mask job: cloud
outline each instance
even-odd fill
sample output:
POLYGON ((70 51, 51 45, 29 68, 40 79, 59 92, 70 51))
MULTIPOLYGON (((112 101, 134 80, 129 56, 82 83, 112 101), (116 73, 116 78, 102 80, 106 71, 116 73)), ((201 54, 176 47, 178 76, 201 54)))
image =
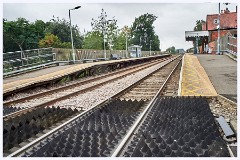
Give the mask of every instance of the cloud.
MULTIPOLYGON (((3 3, 3 18, 7 18, 9 20, 15 20, 19 17, 23 17, 32 22, 38 19, 41 19, 46 22, 52 19, 53 14, 56 17, 68 19, 68 10, 79 5, 83 6, 80 9, 71 11, 72 24, 77 24, 79 27, 82 33, 84 29, 90 31, 92 18, 97 19, 101 12, 102 7, 106 11, 109 19, 111 19, 114 15, 119 27, 123 27, 125 25, 131 26, 135 18, 143 14, 148 13, 154 14, 158 17, 154 24, 156 34, 158 35, 161 43, 161 49, 165 50, 167 48, 173 46, 177 48, 182 48, 186 49, 192 47, 192 42, 185 42, 185 31, 192 30, 195 25, 196 21, 201 19, 205 20, 207 14, 214 14, 218 12, 218 3, 149 3, 121 3, 116 3, 40 3, 3 3)), ((232 11, 235 11, 236 4, 231 4, 227 7, 232 11)))

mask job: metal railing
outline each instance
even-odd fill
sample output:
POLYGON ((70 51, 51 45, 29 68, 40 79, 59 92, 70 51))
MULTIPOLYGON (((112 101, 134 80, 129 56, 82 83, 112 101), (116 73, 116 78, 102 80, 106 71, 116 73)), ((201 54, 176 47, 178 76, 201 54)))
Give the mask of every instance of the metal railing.
POLYGON ((227 41, 227 49, 226 47, 227 52, 235 56, 237 56, 237 38, 230 35, 229 34, 227 41))
MULTIPOLYGON (((3 53, 3 74, 5 77, 11 75, 13 75, 31 70, 34 70, 42 67, 48 65, 52 65, 58 62, 69 62, 73 59, 72 56, 72 50, 70 49, 59 48, 55 48, 49 47, 51 48, 43 48, 28 50, 11 52, 3 53)), ((104 55, 102 50, 80 49, 75 49, 76 57, 76 61, 93 60, 99 59, 103 59, 104 55)), ((124 50, 107 50, 106 53, 106 59, 110 59, 111 54, 115 54, 119 57, 121 58, 125 58, 126 56, 126 51, 124 50)), ((163 54, 159 51, 152 51, 151 55, 149 51, 142 51, 142 57, 146 57, 153 55, 158 55, 163 54)), ((129 58, 129 53, 128 56, 129 58)))
POLYGON ((56 56, 54 52, 53 54, 53 48, 39 48, 41 49, 36 49, 20 51, 11 52, 3 53, 3 72, 5 73, 18 70, 43 64, 55 61, 56 60, 56 56))

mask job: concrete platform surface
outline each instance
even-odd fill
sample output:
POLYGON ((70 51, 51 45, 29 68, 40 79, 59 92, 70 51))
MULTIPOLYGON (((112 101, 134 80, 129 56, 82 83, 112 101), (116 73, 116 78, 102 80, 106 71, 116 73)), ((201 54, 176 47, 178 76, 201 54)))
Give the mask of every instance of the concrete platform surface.
POLYGON ((208 97, 217 96, 217 93, 207 75, 204 69, 199 62, 196 56, 191 54, 185 54, 183 60, 183 64, 181 74, 182 79, 180 83, 181 87, 180 95, 183 96, 206 96, 208 97))
POLYGON ((30 85, 36 83, 42 82, 47 80, 54 79, 61 76, 66 75, 70 73, 76 72, 76 71, 84 69, 88 67, 90 67, 94 64, 77 64, 75 65, 71 65, 63 67, 63 66, 54 67, 40 70, 24 74, 14 77, 8 78, 4 80, 3 81, 3 91, 4 93, 9 91, 14 90, 17 88, 19 88, 30 85))
POLYGON ((205 70, 208 75, 208 76, 217 92, 219 94, 235 102, 237 102, 237 62, 231 59, 225 55, 199 55, 201 54, 197 55, 197 56, 201 64, 205 70))

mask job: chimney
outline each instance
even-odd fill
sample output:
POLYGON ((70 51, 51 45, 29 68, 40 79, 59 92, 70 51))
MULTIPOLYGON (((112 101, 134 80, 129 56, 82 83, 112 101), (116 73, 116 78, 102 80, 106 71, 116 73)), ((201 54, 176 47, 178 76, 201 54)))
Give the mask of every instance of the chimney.
POLYGON ((236 14, 237 12, 237 5, 236 7, 236 14))
POLYGON ((224 9, 224 13, 229 13, 230 12, 228 8, 227 7, 225 11, 224 9))

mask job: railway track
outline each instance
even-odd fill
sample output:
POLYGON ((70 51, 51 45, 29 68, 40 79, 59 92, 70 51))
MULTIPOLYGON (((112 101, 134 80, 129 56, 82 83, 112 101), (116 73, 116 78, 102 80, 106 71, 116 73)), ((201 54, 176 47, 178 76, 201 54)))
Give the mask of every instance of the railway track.
POLYGON ((60 100, 66 99, 71 97, 88 91, 88 92, 97 87, 111 82, 115 80, 123 77, 129 74, 132 74, 144 69, 155 65, 155 64, 163 62, 164 60, 168 60, 170 58, 163 58, 165 59, 158 60, 145 64, 136 66, 121 70, 122 71, 114 72, 109 74, 96 77, 85 80, 67 85, 62 87, 56 88, 49 91, 42 92, 38 93, 25 97, 8 101, 3 103, 3 106, 7 107, 10 106, 14 108, 24 108, 21 110, 5 116, 4 115, 4 119, 12 118, 15 116, 19 116, 20 114, 28 112, 34 108, 48 106, 60 100))
POLYGON ((95 81, 99 79, 105 78, 119 73, 139 67, 151 64, 165 60, 167 59, 165 58, 160 58, 162 59, 155 60, 141 64, 140 64, 115 71, 105 74, 94 76, 93 76, 89 78, 84 78, 77 81, 71 81, 64 84, 62 84, 55 86, 50 87, 46 89, 45 87, 38 87, 35 89, 30 89, 32 90, 27 89, 26 91, 22 91, 21 93, 14 94, 11 96, 4 97, 4 105, 10 105, 15 103, 24 102, 25 100, 29 100, 54 93, 63 90, 73 88, 77 86, 82 85, 95 81))
MULTIPOLYGON (((32 141, 32 142, 24 146, 19 147, 12 152, 9 156, 30 156, 29 152, 26 152, 32 149, 35 150, 36 148, 32 146, 35 146, 44 143, 49 144, 48 142, 58 134, 65 132, 66 128, 75 124, 77 125, 78 122, 85 124, 85 126, 86 127, 81 129, 81 131, 79 131, 76 127, 74 130, 71 134, 74 134, 79 132, 81 133, 86 131, 91 132, 89 130, 97 132, 99 132, 94 135, 90 134, 90 139, 97 135, 101 134, 104 138, 105 136, 105 139, 113 136, 113 131, 116 137, 117 135, 117 139, 112 138, 113 142, 109 142, 108 140, 100 140, 98 141, 107 141, 106 144, 105 143, 101 143, 106 145, 102 147, 107 150, 106 152, 103 148, 104 151, 98 154, 95 154, 95 156, 111 156, 114 150, 118 145, 118 143, 128 131, 131 127, 133 123, 135 123, 136 119, 145 109, 148 105, 149 101, 145 102, 142 101, 139 102, 135 100, 131 101, 122 100, 118 100, 119 105, 120 103, 119 109, 115 110, 117 115, 119 111, 120 112, 118 116, 120 116, 118 120, 116 120, 116 124, 121 123, 118 125, 116 127, 114 122, 113 126, 105 127, 104 124, 109 124, 109 122, 112 122, 112 118, 111 120, 112 115, 107 115, 109 114, 107 113, 112 111, 108 109, 104 109, 112 106, 108 104, 109 102, 110 101, 106 99, 109 99, 110 97, 107 98, 102 101, 98 102, 98 104, 93 107, 81 112, 81 113, 77 112, 78 115, 73 118, 70 120, 62 124, 56 128, 45 134, 32 141), (133 111, 138 115, 134 115, 133 117, 125 113, 128 113, 129 108, 127 107, 122 110, 121 107, 121 103, 125 103, 126 104, 131 103, 136 104, 140 103, 141 102, 141 105, 137 105, 138 107, 133 111), (96 123, 98 123, 100 113, 105 112, 106 110, 107 117, 109 116, 110 117, 108 122, 105 122, 97 125, 101 125, 101 129, 96 131, 96 123), (109 145, 110 143, 112 150, 110 151, 105 147, 109 145), (95 116, 94 124, 92 121, 90 117, 89 119, 89 116, 94 118, 95 116), (90 126, 86 124, 91 124, 92 128, 85 128, 88 126, 90 126), (127 126, 123 125, 126 121, 127 126), (126 130, 122 131, 123 128, 126 128, 126 130), (100 131, 104 132, 103 131, 107 133, 100 133, 100 131), (90 122, 85 120, 87 119, 91 121, 90 122), (129 118, 124 118, 124 116, 128 117, 129 118)), ((170 65, 175 64, 176 64, 173 58, 173 59, 168 61, 168 63, 165 63, 155 68, 150 68, 148 69, 152 71, 148 73, 147 74, 147 75, 140 77, 128 87, 128 86, 123 89, 118 91, 114 94, 112 94, 111 98, 121 97, 122 94, 125 93, 131 89, 128 88, 132 89, 140 84, 140 81, 147 80, 144 76, 151 77, 152 73, 156 75, 152 76, 152 77, 156 77, 157 73, 157 72, 160 68, 164 69, 164 65, 166 67, 170 65)), ((42 156, 54 156, 58 155, 55 151, 54 155, 48 152, 48 155, 43 152, 42 156)), ((164 86, 168 79, 169 79, 170 75, 165 79, 165 82, 161 84, 158 84, 161 88, 160 90, 163 90, 162 89, 161 85, 164 86)), ((167 67, 170 69, 169 70, 168 74, 173 73, 173 71, 176 67, 177 66, 173 67, 167 67)), ((81 151, 82 153, 79 152, 79 155, 74 155, 77 156, 84 156, 82 150, 81 151)), ((69 155, 74 156, 69 153, 70 154, 66 154, 71 151, 64 151, 65 155, 69 155)), ((86 146, 90 144, 84 141, 84 145, 86 146)), ((77 96, 75 97, 70 98, 72 99, 78 99, 77 96)), ((137 76, 137 73, 135 73, 134 76, 137 76)), ((178 57, 176 61, 180 60, 178 57)), ((9 120, 12 118, 9 118, 5 120, 9 120)), ((85 155, 86 156, 90 155, 89 154, 89 153, 85 155)), ((64 102, 60 102, 63 104, 64 106, 64 102)), ((110 102, 110 104, 112 103, 116 103, 114 102, 110 102)), ((111 113, 115 115, 113 117, 117 116, 113 113, 111 113)), ((85 147, 88 149, 89 151, 89 147, 85 147)), ((83 141, 79 141, 79 143, 81 142, 82 143, 83 141)), ((57 149, 53 147, 52 149, 57 149)), ((33 152, 31 151, 30 151, 31 154, 33 152)), ((88 133, 84 133, 84 135, 86 134, 88 133)), ((89 138, 85 138, 88 139, 89 142, 89 138)), ((9 154, 8 152, 6 155, 9 154)), ((62 153, 61 156, 63 156, 62 153)))
MULTIPOLYGON (((142 81, 137 85, 133 88, 125 92, 127 92, 127 93, 121 96, 120 99, 124 99, 129 100, 129 99, 134 100, 149 100, 153 99, 153 98, 157 92, 163 85, 166 82, 166 84, 166 86, 173 82, 169 82, 165 80, 168 78, 170 79, 168 80, 174 79, 172 78, 175 74, 177 69, 179 70, 180 62, 182 61, 175 61, 171 63, 163 68, 163 69, 158 71, 154 73, 146 79, 142 81), (168 77, 170 72, 171 71, 172 71, 173 70, 174 72, 170 74, 172 76, 168 77), (174 67, 178 66, 177 67, 177 68, 174 67)), ((177 91, 176 87, 175 89, 174 87, 175 91, 177 91)))
POLYGON ((180 79, 181 63, 179 63, 177 67, 174 71, 172 75, 167 83, 163 89, 162 93, 161 91, 161 96, 170 96, 174 97, 178 96, 179 81, 180 79))

